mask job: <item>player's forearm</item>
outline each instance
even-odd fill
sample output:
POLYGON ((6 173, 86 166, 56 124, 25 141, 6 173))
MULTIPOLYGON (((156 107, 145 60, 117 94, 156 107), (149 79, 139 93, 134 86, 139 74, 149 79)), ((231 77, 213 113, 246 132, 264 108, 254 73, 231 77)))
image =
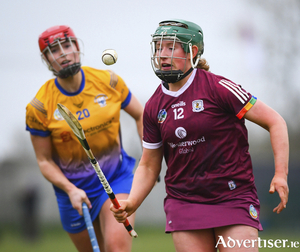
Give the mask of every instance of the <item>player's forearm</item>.
POLYGON ((45 161, 38 161, 38 164, 40 168, 42 175, 51 183, 64 191, 68 194, 72 191, 72 189, 76 188, 75 185, 70 182, 61 171, 59 167, 52 161, 48 161, 44 160, 45 161))
POLYGON ((288 169, 289 151, 289 147, 288 132, 286 124, 282 117, 279 117, 276 124, 269 128, 271 143, 274 155, 275 170, 275 174, 285 176, 289 175, 288 174, 288 169))
POLYGON ((134 177, 134 178, 131 191, 128 199, 132 204, 132 205, 135 210, 140 206, 147 196, 151 191, 155 184, 159 173, 156 172, 144 166, 139 166, 136 170, 134 177))

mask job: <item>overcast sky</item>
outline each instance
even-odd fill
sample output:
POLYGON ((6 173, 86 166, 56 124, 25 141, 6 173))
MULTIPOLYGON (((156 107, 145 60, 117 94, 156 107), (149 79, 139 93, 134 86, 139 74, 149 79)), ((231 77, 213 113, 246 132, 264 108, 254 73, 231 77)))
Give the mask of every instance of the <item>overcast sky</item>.
POLYGON ((0 0, 0 18, 1 28, 0 37, 1 53, 0 70, 1 82, 0 103, 2 110, 0 151, 0 161, 5 157, 13 155, 13 149, 19 146, 27 146, 29 139, 29 133, 25 131, 25 108, 40 88, 48 79, 52 78, 52 74, 41 61, 38 45, 38 36, 49 27, 56 25, 70 25, 77 36, 84 41, 84 57, 82 63, 96 68, 113 70, 123 78, 131 90, 143 104, 151 95, 156 88, 160 81, 154 74, 150 63, 150 47, 151 35, 157 27, 159 22, 168 19, 176 18, 188 20, 196 23, 201 26, 204 32, 204 57, 208 60, 212 72, 226 77, 239 84, 258 97, 262 97, 268 100, 261 87, 261 79, 260 64, 264 64, 264 55, 259 42, 259 32, 256 27, 267 22, 262 22, 265 17, 264 13, 253 9, 246 0, 206 0, 184 1, 180 0, 166 1, 161 0, 143 1, 136 0, 132 1, 74 0, 53 0, 48 2, 37 0, 18 0, 8 1, 0 0), (113 47, 118 53, 118 62, 112 66, 105 66, 101 60, 102 50, 113 47))

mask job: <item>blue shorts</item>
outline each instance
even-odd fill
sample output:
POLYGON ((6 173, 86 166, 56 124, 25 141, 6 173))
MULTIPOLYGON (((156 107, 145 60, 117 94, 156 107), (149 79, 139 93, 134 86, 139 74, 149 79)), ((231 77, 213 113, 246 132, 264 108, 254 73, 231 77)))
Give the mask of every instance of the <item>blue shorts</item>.
MULTIPOLYGON (((60 215, 62 225, 65 231, 72 233, 78 233, 86 229, 86 225, 84 219, 84 217, 78 214, 78 211, 73 208, 71 203, 68 197, 67 198, 63 197, 57 197, 57 199, 60 215)), ((131 189, 133 178, 133 174, 131 170, 132 169, 128 169, 114 180, 109 183, 115 195, 122 193, 129 194, 131 189)), ((107 194, 103 188, 102 189, 98 196, 90 198, 89 199, 93 207, 90 210, 90 214, 93 222, 99 214, 102 206, 107 199, 109 198, 107 194)), ((122 165, 130 165, 134 167, 135 161, 133 158, 129 157, 129 162, 124 162, 124 159, 122 165)))

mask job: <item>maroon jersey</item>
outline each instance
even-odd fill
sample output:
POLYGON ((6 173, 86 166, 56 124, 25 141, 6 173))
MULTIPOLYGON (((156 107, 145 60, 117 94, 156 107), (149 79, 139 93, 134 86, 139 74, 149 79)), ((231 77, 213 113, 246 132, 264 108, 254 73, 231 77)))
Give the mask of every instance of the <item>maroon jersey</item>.
POLYGON ((246 91, 240 86, 225 78, 200 69, 195 69, 186 84, 179 90, 175 92, 170 91, 161 84, 146 104, 144 114, 144 126, 143 147, 149 149, 155 149, 163 145, 165 159, 167 166, 167 170, 165 178, 167 197, 202 203, 216 203, 233 197, 248 190, 255 188, 251 160, 248 150, 248 138, 243 115, 256 103, 256 98, 246 91))

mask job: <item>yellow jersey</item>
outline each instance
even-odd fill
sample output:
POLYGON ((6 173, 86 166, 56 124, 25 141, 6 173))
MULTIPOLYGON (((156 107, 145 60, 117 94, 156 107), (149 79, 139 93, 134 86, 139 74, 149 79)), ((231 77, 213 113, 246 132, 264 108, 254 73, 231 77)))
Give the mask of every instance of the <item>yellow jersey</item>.
MULTIPOLYGON (((60 168, 66 177, 77 186, 89 192, 98 191, 92 186, 93 181, 101 186, 92 166, 90 165, 89 160, 84 150, 76 137, 57 109, 57 104, 60 103, 67 107, 77 118, 82 126, 87 140, 92 151, 108 181, 116 177, 122 171, 118 170, 121 166, 122 154, 122 150, 120 134, 120 110, 129 104, 132 94, 121 77, 110 71, 106 70, 100 70, 89 67, 82 67, 81 71, 82 75, 82 80, 81 85, 78 91, 74 93, 69 93, 60 86, 56 78, 48 81, 42 86, 36 95, 26 107, 26 128, 32 135, 36 135, 44 137, 50 136, 53 147, 53 159, 60 168)), ((61 191, 56 187, 56 193, 61 191)))

